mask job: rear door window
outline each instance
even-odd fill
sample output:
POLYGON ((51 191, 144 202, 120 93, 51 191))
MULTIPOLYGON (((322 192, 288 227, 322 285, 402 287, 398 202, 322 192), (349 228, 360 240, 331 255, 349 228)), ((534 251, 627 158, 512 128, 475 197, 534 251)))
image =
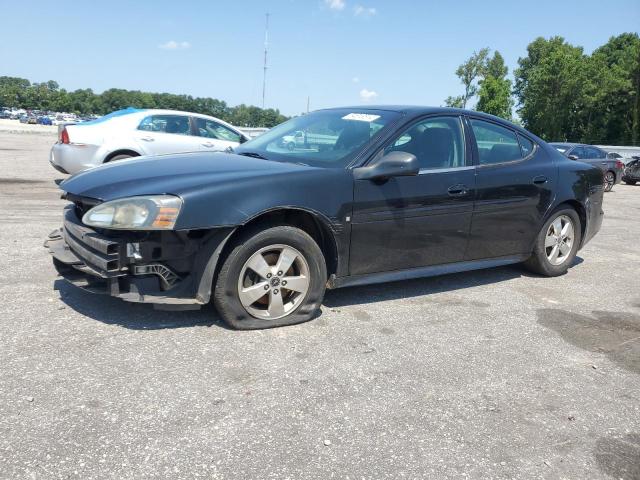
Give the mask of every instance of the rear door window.
POLYGON ((606 153, 603 151, 597 148, 593 147, 585 147, 586 157, 586 158, 595 159, 602 159, 606 158, 606 153))
POLYGON ((166 133, 184 135, 190 135, 190 124, 188 116, 176 115, 153 115, 144 118, 138 127, 139 130, 161 133, 166 133))
POLYGON ((578 146, 571 150, 569 154, 569 155, 577 157, 579 159, 583 159, 587 158, 586 153, 584 147, 578 146))
POLYGON ((522 135, 518 134, 518 137, 520 144, 523 159, 524 158, 528 156, 533 152, 534 148, 534 143, 530 140, 522 135))
POLYGON ((489 165, 503 163, 521 159, 523 157, 517 137, 515 132, 509 129, 493 123, 471 118, 470 122, 475 138, 479 156, 479 165, 489 165))
POLYGON ((204 118, 194 117, 196 128, 196 132, 198 136, 207 138, 240 143, 241 135, 225 126, 217 122, 204 118))

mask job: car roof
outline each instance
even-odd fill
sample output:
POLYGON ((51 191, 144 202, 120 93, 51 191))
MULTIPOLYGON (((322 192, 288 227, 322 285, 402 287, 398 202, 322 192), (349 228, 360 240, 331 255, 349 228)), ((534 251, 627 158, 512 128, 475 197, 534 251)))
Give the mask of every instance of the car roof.
POLYGON ((576 146, 585 147, 591 147, 603 150, 602 148, 595 145, 581 143, 569 142, 549 142, 550 145, 557 146, 563 146, 569 148, 578 147, 576 146))
POLYGON ((369 110, 388 111, 400 113, 421 114, 450 112, 481 113, 479 112, 474 112, 466 110, 448 107, 433 107, 429 106, 407 105, 347 105, 349 106, 327 108, 322 110, 345 110, 349 109, 358 110, 369 110))
POLYGON ((540 142, 544 141, 532 133, 508 120, 482 112, 473 110, 449 107, 441 107, 410 105, 360 105, 358 106, 351 106, 322 109, 323 110, 346 110, 351 109, 359 111, 367 111, 365 110, 394 112, 414 117, 432 114, 451 114, 466 115, 476 117, 503 124, 529 137, 533 137, 540 142))
POLYGON ((111 119, 118 118, 127 117, 131 115, 138 115, 138 118, 150 115, 182 115, 213 119, 222 124, 242 134, 241 130, 219 118, 211 115, 176 110, 164 109, 141 109, 130 107, 115 111, 90 121, 82 122, 82 126, 94 125, 99 124, 111 119))
POLYGON ((359 106, 350 106, 321 109, 324 110, 346 110, 350 109, 362 111, 370 110, 375 111, 387 111, 416 116, 432 114, 456 114, 473 116, 508 124, 524 132, 525 130, 509 121, 502 118, 479 111, 449 107, 440 107, 409 105, 361 105, 359 106))

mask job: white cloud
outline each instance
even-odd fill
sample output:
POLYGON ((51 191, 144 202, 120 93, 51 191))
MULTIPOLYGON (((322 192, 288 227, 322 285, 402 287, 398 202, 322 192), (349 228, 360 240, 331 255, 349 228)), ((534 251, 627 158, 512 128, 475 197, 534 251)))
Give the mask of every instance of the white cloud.
POLYGON ((345 0, 324 0, 324 2, 330 9, 339 11, 344 9, 346 5, 345 0))
POLYGON ((179 42, 173 41, 175 40, 171 40, 163 44, 158 45, 158 48, 166 50, 174 50, 187 49, 191 47, 190 43, 186 41, 179 42))
POLYGON ((358 83, 360 82, 360 78, 356 76, 352 78, 352 82, 354 83, 358 83))
POLYGON ((377 12, 376 8, 371 7, 367 7, 360 5, 356 5, 354 8, 354 14, 355 16, 364 17, 371 17, 377 14, 377 12))
POLYGON ((378 93, 374 91, 363 88, 359 93, 361 101, 365 102, 369 102, 373 100, 378 97, 378 93))

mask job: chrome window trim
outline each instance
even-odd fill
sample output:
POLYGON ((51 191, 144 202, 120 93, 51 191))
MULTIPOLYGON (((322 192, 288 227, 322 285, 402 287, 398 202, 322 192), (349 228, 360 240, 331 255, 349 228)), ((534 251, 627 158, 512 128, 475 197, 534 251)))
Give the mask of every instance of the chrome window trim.
POLYGON ((438 168, 425 168, 419 170, 419 175, 437 173, 444 173, 458 171, 472 170, 475 169, 475 165, 469 165, 465 166, 458 167, 438 168))

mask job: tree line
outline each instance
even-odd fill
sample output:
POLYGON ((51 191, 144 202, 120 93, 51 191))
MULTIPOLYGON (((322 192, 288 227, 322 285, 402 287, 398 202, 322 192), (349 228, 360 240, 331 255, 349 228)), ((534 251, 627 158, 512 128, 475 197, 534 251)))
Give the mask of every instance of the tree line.
POLYGON ((563 37, 537 38, 527 46, 527 56, 518 59, 518 66, 513 73, 514 83, 508 78, 508 70, 501 55, 497 51, 491 56, 488 47, 477 51, 456 70, 464 89, 462 95, 446 98, 446 106, 467 108, 471 99, 478 98, 474 108, 512 121, 513 106, 523 126, 545 140, 568 141, 597 144, 640 145, 640 36, 636 33, 625 33, 614 37, 588 55, 578 46, 571 45, 563 37))
POLYGON ((98 94, 89 89, 81 89, 70 91, 60 88, 59 84, 52 80, 40 83, 32 83, 26 79, 14 77, 2 76, 0 80, 0 106, 13 108, 74 113, 81 115, 97 114, 102 115, 127 107, 181 110, 214 116, 237 126, 246 127, 272 127, 288 119, 276 109, 265 109, 243 104, 233 107, 218 99, 166 93, 154 93, 113 88, 98 94))

